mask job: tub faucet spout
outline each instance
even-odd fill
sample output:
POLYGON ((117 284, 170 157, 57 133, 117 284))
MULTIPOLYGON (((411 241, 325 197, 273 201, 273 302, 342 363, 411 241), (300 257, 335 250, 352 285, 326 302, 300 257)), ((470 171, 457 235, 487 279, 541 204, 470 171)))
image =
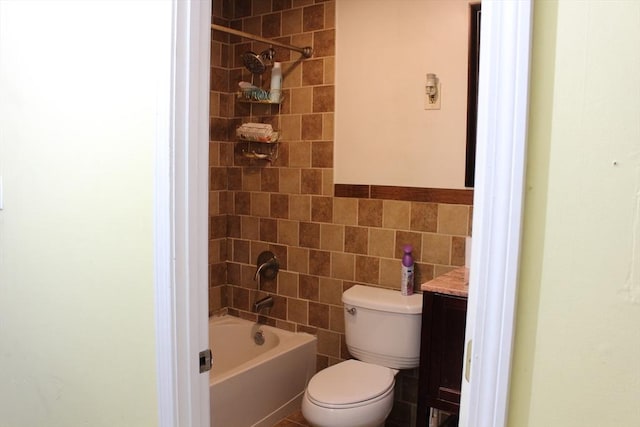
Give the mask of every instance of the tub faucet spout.
POLYGON ((264 309, 273 307, 274 303, 272 296, 268 296, 263 298, 259 300, 254 303, 254 310, 259 313, 264 309))

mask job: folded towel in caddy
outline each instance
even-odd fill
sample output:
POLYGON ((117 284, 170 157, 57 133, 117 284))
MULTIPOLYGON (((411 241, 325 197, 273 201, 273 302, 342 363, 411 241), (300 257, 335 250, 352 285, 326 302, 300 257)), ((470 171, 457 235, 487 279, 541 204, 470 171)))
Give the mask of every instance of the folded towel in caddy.
POLYGON ((245 123, 236 129, 236 136, 242 139, 254 141, 269 142, 273 141, 274 137, 274 132, 270 124, 258 123, 245 123))

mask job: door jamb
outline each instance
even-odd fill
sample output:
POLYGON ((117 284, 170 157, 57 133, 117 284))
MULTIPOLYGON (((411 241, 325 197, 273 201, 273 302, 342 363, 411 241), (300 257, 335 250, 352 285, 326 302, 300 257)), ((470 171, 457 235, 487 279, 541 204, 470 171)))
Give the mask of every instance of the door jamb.
POLYGON ((198 427, 210 425, 209 374, 199 374, 199 352, 208 348, 208 263, 207 250, 208 223, 209 97, 211 0, 172 0, 171 29, 171 38, 159 42, 171 47, 167 52, 166 68, 159 83, 157 103, 158 111, 156 142, 154 208, 154 252, 158 412, 159 427, 191 426, 198 427))
POLYGON ((471 381, 463 379, 460 415, 460 427, 500 427, 506 425, 508 406, 520 247, 527 130, 529 83, 529 70, 533 6, 530 0, 511 1, 483 0, 482 16, 476 163, 473 228, 474 232, 470 268, 469 303, 467 317, 464 375, 469 374, 471 381))

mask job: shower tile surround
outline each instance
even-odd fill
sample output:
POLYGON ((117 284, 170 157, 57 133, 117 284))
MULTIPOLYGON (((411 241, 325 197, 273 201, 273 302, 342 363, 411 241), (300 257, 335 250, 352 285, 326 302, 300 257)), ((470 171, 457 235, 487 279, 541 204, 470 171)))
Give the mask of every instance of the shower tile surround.
MULTIPOLYGON (((318 337, 318 370, 350 357, 345 346, 341 293, 357 283, 399 290, 402 245, 413 244, 416 263, 416 286, 464 264, 465 237, 471 234, 472 192, 463 190, 399 189, 391 187, 333 185, 333 149, 335 2, 306 0, 213 0, 213 22, 297 46, 313 46, 315 55, 310 59, 299 61, 300 54, 276 47, 276 60, 282 62, 284 103, 280 106, 237 103, 235 94, 239 80, 253 81, 242 65, 239 55, 248 50, 260 52, 269 46, 212 30, 210 99, 209 308, 211 314, 228 313, 253 320, 252 303, 269 292, 276 302, 265 320, 269 324, 288 330, 310 332, 318 337), (271 163, 243 158, 235 141, 235 128, 245 121, 270 123, 282 133, 278 159, 271 163), (262 292, 258 293, 254 277, 258 253, 270 249, 281 262, 277 279, 260 283, 262 292)), ((417 388, 417 369, 398 375, 394 407, 387 426, 414 426, 417 388)), ((268 89, 270 78, 269 70, 261 77, 254 77, 253 83, 268 89)))

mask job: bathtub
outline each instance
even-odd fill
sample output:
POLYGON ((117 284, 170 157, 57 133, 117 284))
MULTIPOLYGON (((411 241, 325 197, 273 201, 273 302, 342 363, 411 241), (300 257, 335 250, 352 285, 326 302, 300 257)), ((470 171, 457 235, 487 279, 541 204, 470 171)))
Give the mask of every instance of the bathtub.
POLYGON ((260 325, 264 338, 264 344, 258 346, 254 341, 254 336, 259 326, 252 322, 230 316, 223 316, 210 318, 210 344, 213 355, 213 365, 210 374, 211 427, 271 427, 281 419, 298 409, 307 383, 315 372, 316 354, 316 337, 303 333, 294 333, 267 326, 260 325))

